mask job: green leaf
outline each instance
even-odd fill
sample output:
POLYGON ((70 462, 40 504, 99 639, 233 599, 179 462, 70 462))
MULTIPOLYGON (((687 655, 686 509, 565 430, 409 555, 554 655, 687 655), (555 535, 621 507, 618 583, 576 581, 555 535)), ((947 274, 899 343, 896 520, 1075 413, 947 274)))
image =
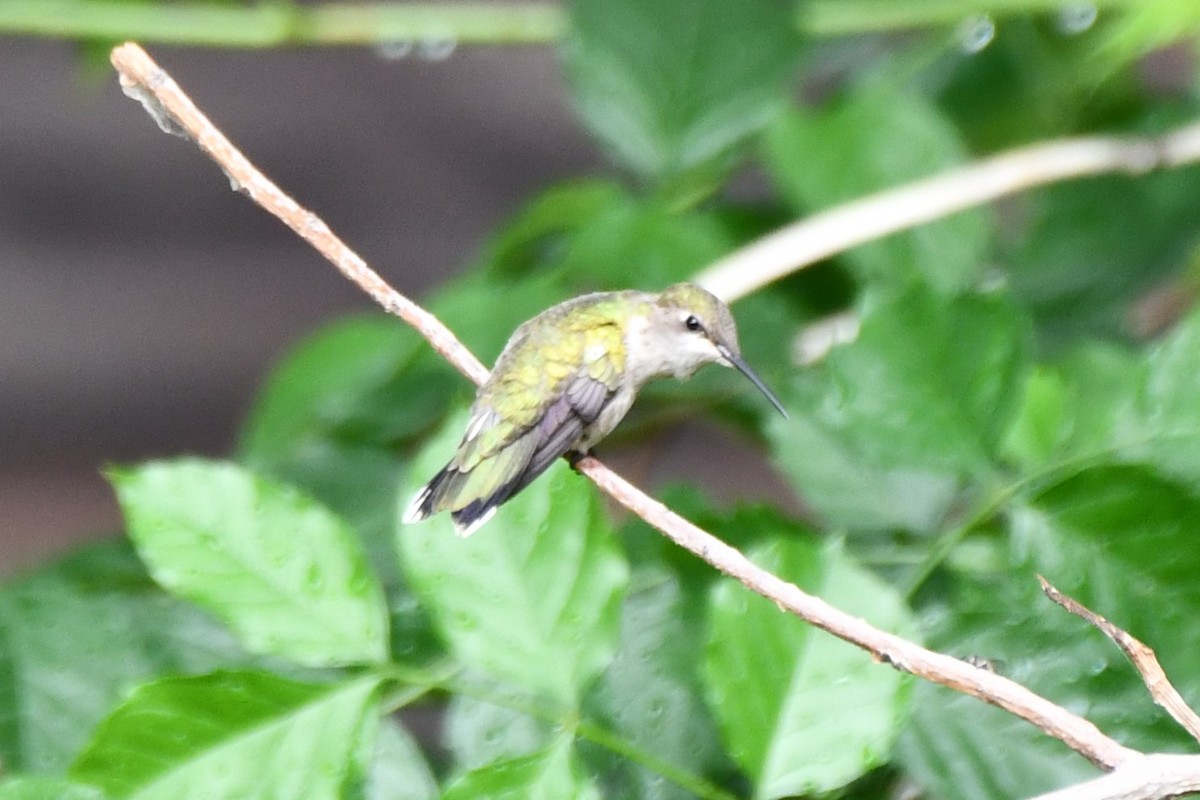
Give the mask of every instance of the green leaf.
MULTIPOLYGON (((1085 470, 1034 497, 1027 508, 1013 515, 1013 536, 1018 555, 1024 555, 1049 581, 1156 649, 1161 662, 1178 689, 1187 697, 1200 692, 1200 651, 1182 645, 1200 608, 1200 585, 1193 579, 1200 566, 1200 550, 1194 547, 1194 521, 1200 513, 1200 499, 1191 487, 1177 484, 1141 467, 1103 466, 1085 470)), ((1138 730, 1137 714, 1127 709, 1123 720, 1113 720, 1113 735, 1123 738, 1122 731, 1143 741, 1151 733, 1138 730)), ((1172 725, 1167 725, 1173 736, 1148 745, 1152 750, 1185 741, 1172 725)), ((1131 668, 1121 670, 1136 693, 1142 690, 1131 668)), ((1165 716, 1146 701, 1144 712, 1165 722, 1165 716)), ((1103 641, 1101 635, 1079 624, 1076 629, 1103 641)), ((1115 652, 1111 662, 1122 663, 1121 655, 1115 652)))
POLYGON ((1021 406, 1004 441, 1004 455, 1028 471, 1052 465, 1070 465, 1073 460, 1111 459, 1139 441, 1134 409, 1145 372, 1145 365, 1130 353, 1111 345, 1091 343, 1074 350, 1052 364, 1040 365, 1028 375, 1021 406))
POLYGON ((512 693, 492 682, 486 684, 486 696, 498 702, 491 702, 464 694, 457 694, 452 697, 447 711, 445 727, 445 742, 459 768, 470 770, 495 762, 529 755, 547 746, 553 737, 552 726, 518 709, 529 704, 529 698, 516 695, 511 707, 502 704, 512 693))
MULTIPOLYGON (((566 298, 569 294, 587 291, 635 288, 655 289, 681 281, 731 249, 736 242, 726 221, 712 211, 682 211, 658 199, 640 198, 609 182, 591 181, 552 187, 521 212, 484 256, 490 280, 503 287, 517 275, 528 281, 537 269, 553 269, 552 294, 547 297, 547 306, 566 298)), ((544 276, 523 290, 546 281, 544 276)), ((543 309, 530 308, 529 317, 543 309)), ((485 312, 485 320, 494 316, 485 312)))
POLYGON ((781 108, 786 97, 785 84, 799 49, 789 5, 761 0, 661 0, 649 4, 640 0, 574 0, 570 7, 571 24, 564 50, 565 65, 576 107, 593 134, 626 165, 643 174, 661 180, 709 166, 766 124, 781 108))
POLYGON ((419 747, 407 730, 394 719, 384 718, 376 739, 374 759, 367 777, 365 800, 436 800, 439 796, 438 785, 419 747))
MULTIPOLYGON (((686 594, 678 579, 666 570, 651 567, 638 570, 633 577, 637 588, 627 596, 623 610, 620 644, 615 658, 594 687, 586 704, 587 712, 638 750, 693 776, 711 776, 726 764, 715 723, 703 701, 698 666, 701 662, 704 633, 703 606, 686 594)), ((636 797, 645 800, 682 800, 696 796, 664 775, 597 748, 590 748, 588 761, 603 771, 606 797, 636 797)))
MULTIPOLYGON (((1096 345, 1077 348, 1066 359, 1043 371, 1062 385, 1062 410, 1054 447, 1034 458, 1031 452, 1025 460, 1027 466, 1055 465, 1057 459, 1082 459, 1102 462, 1117 461, 1144 465, 1180 481, 1193 482, 1200 477, 1200 370, 1200 313, 1194 313, 1140 359, 1116 347, 1096 345)), ((1033 424, 1028 396, 1025 408, 1009 437, 1020 435, 1020 427, 1033 424)))
POLYGON ((309 493, 348 522, 362 538, 373 567, 386 587, 392 616, 394 657, 408 661, 425 659, 434 649, 430 623, 397 573, 393 547, 394 511, 406 462, 400 450, 435 425, 446 414, 447 398, 466 392, 469 383, 456 376, 411 328, 391 316, 363 316, 333 322, 304 341, 280 362, 266 382, 242 431, 240 457, 256 472, 280 479, 309 493))
MULTIPOLYGON (((1087 717, 1104 732, 1138 751, 1189 751, 1194 744, 1151 700, 1138 674, 1111 642, 1083 621, 1050 604, 1038 589, 1037 573, 1155 649, 1169 677, 1186 698, 1200 694, 1200 653, 1187 645, 1200 604, 1200 589, 1193 578, 1200 567, 1200 550, 1194 547, 1194 521, 1200 513, 1200 498, 1142 468, 1110 465, 1083 470, 1010 510, 1012 540, 990 543, 997 556, 991 562, 1008 568, 949 572, 947 592, 921 614, 931 646, 955 655, 986 657, 1002 673, 1054 702, 1087 717)), ((1032 796, 1098 775, 1094 767, 1060 743, 1014 717, 947 690, 922 687, 917 694, 914 716, 898 750, 902 763, 937 797, 1007 798, 1032 796)))
POLYGON ((1070 397, 1068 389, 1060 375, 1051 369, 1035 367, 1027 378, 1021 405, 1002 445, 1004 456, 1028 468, 1047 462, 1061 447, 1068 430, 1066 422, 1070 397))
MULTIPOLYGON (((867 653, 817 630, 728 579, 717 586, 711 597, 712 618, 705 662, 709 701, 721 727, 729 752, 755 782, 755 797, 764 799, 833 791, 888 760, 909 703, 910 679, 873 661, 867 653)), ((820 546, 811 539, 790 537, 755 547, 748 556, 759 565, 848 612, 865 618, 878 627, 911 637, 916 626, 900 597, 887 585, 853 562, 836 540, 820 546)))
POLYGON ((414 363, 425 343, 409 326, 390 316, 348 318, 331 324, 301 343, 276 367, 261 392, 243 430, 242 451, 249 460, 270 464, 289 462, 308 439, 332 436, 349 441, 378 444, 399 441, 423 430, 429 423, 420 424, 409 408, 402 417, 393 406, 402 398, 396 393, 389 397, 385 387, 414 363))
MULTIPOLYGON (((538 274, 518 280, 473 274, 442 288, 431 300, 429 309, 454 331, 460 340, 485 364, 493 364, 511 335, 520 324, 556 303, 569 299, 571 293, 557 274, 538 274)), ((446 394, 440 394, 443 410, 450 407, 446 394)), ((464 378, 460 384, 466 389, 474 389, 464 378)))
POLYGON ((1056 364, 1059 374, 1067 386, 1071 399, 1067 417, 1063 420, 1064 434, 1062 453, 1073 456, 1090 456, 1114 451, 1117 442, 1123 446, 1136 436, 1136 430, 1131 430, 1130 419, 1145 372, 1144 360, 1119 347, 1100 343, 1089 343, 1080 347, 1056 364))
POLYGON ((380 586, 368 568, 356 538, 350 529, 329 511, 289 487, 260 478, 233 464, 182 459, 109 472, 134 541, 157 583, 215 613, 228 623, 249 650, 285 656, 312 667, 385 660, 387 651, 386 610, 380 586))
POLYGON ((963 479, 988 479, 1017 401, 1027 351, 1024 325, 1009 304, 997 296, 937 297, 923 291, 912 291, 866 312, 857 342, 834 349, 822 364, 797 375, 789 408, 792 420, 773 419, 769 426, 776 461, 809 503, 832 523, 859 530, 896 526, 917 530, 933 530, 949 508, 963 479))
MULTIPOLYGON (((968 154, 955 127, 929 101, 913 91, 897 87, 891 81, 877 80, 858 86, 825 108, 809 111, 793 110, 770 127, 765 138, 766 164, 776 185, 798 213, 813 213, 862 196, 936 174, 965 162, 968 154)), ((846 252, 845 258, 870 282, 902 287, 917 278, 944 292, 961 292, 978 282, 990 242, 990 223, 982 211, 967 211, 933 221, 846 252)))
POLYGON ((151 582, 127 542, 118 541, 93 547, 0 588, 0 760, 9 769, 42 773, 61 773, 82 747, 89 732, 123 693, 136 684, 161 673, 204 671, 251 661, 225 628, 195 607, 167 595, 151 582))
MULTIPOLYGON (((957 800, 966 796, 976 800, 1009 800, 1016 797, 1031 797, 1098 777, 1101 773, 1071 749, 1015 716, 958 692, 921 682, 914 694, 914 711, 896 748, 897 761, 931 800, 957 800)), ((1041 630, 1035 639, 1049 648, 1059 648, 1064 641, 1070 644, 1062 658, 1097 657, 1096 649, 1075 647, 1076 635, 1057 642, 1041 630)), ((1004 619, 992 618, 996 625, 1024 622, 1026 617, 1015 615, 1004 619)), ((1017 677, 1008 670, 1008 662, 998 660, 1007 675, 1017 677)), ((1081 701, 1080 709, 1088 708, 1088 701, 1081 701)), ((958 647, 970 646, 963 642, 953 643, 958 647)), ((992 603, 1000 602, 1000 598, 990 597, 992 603)))
POLYGON ((1200 477, 1200 379, 1200 312, 1185 319, 1174 331, 1140 358, 1116 346, 1093 344, 1076 348, 1065 358, 1040 370, 1045 379, 1059 384, 1061 410, 1053 412, 1060 420, 1034 419, 1039 413, 1028 393, 1036 390, 1027 387, 1025 405, 1008 438, 1026 436, 1029 425, 1043 425, 1048 447, 1041 452, 1026 452, 1020 462, 1027 467, 1055 466, 1070 467, 1073 459, 1097 462, 1117 461, 1145 465, 1175 479, 1190 482, 1200 477))
POLYGON ((480 798, 495 798, 499 800, 599 800, 599 795, 571 765, 571 738, 563 736, 543 751, 516 759, 497 762, 472 770, 450 784, 442 796, 442 800, 476 800, 480 798))
POLYGON ((202 798, 206 800, 297 799, 341 798, 348 787, 360 784, 373 746, 378 722, 377 679, 369 677, 328 684, 304 684, 257 672, 229 672, 186 678, 170 678, 139 687, 96 731, 95 737, 71 769, 72 778, 99 786, 114 798, 202 798))
MULTIPOLYGON (((398 536, 403 569, 415 591, 421 596, 457 658, 493 677, 548 696, 566 708, 575 708, 581 688, 607 664, 614 650, 620 604, 628 572, 613 539, 612 530, 600 509, 595 487, 560 463, 501 508, 494 520, 467 540, 454 535, 447 514, 417 525, 400 525, 398 536)), ((413 475, 428 479, 451 457, 465 423, 465 415, 457 415, 414 464, 413 475)))
POLYGON ((657 289, 684 280, 732 248, 734 243, 723 225, 715 215, 703 212, 674 212, 661 203, 627 198, 625 202, 611 206, 582 224, 568 242, 560 267, 566 275, 590 277, 598 287, 610 289, 640 288, 657 289))
POLYGON ((308 491, 356 526, 379 563, 390 563, 390 538, 395 497, 404 464, 395 449, 430 429, 445 413, 445 396, 456 388, 453 375, 428 354, 426 343, 411 328, 392 317, 363 316, 334 322, 302 342, 275 367, 262 389, 241 433, 240 457, 257 472, 268 474, 308 491))
POLYGON ((770 419, 767 430, 772 440, 775 462, 797 489, 803 500, 834 526, 856 530, 873 530, 897 527, 917 531, 935 530, 946 515, 959 491, 960 481, 954 475, 919 465, 885 465, 863 450, 848 421, 823 419, 816 413, 802 415, 795 411, 797 405, 820 402, 820 398, 812 394, 801 394, 798 404, 789 403, 791 423, 770 419))
POLYGON ((1132 425, 1137 435, 1125 452, 1132 457, 1152 464, 1169 475, 1192 483, 1200 477, 1200 354, 1200 312, 1194 312, 1163 341, 1147 355, 1144 382, 1135 407, 1135 419, 1132 425))
POLYGON ((1135 299, 1186 264, 1200 234, 1200 220, 1191 201, 1200 191, 1200 174, 1195 170, 1181 170, 1135 177, 1109 176, 1040 189, 1026 199, 1028 223, 1003 258, 1014 298, 1028 309, 1037 325, 1040 340, 1048 349, 1060 349, 1084 335, 1129 336, 1130 307, 1135 299))
MULTIPOLYGON (((1113 684, 1094 680, 1096 674, 1108 672, 1120 655, 1108 641, 1087 635, 1081 621, 1050 605, 1037 586, 1034 564, 1017 563, 1002 549, 988 562, 1002 568, 957 573, 938 601, 924 608, 920 617, 929 647, 958 657, 984 659, 997 671, 1060 705, 1088 717, 1110 735, 1114 735, 1095 715, 1099 705, 1136 712, 1144 700, 1125 691, 1108 698, 1113 684)), ((963 797, 994 800, 1033 796, 1099 776, 1098 770, 1065 745, 1009 713, 940 686, 919 682, 914 693, 912 714, 896 748, 897 762, 936 800, 952 800, 963 797)))
POLYGON ((494 237, 487 247, 483 259, 487 269, 498 277, 512 277, 525 275, 545 265, 555 263, 561 258, 567 237, 593 218, 629 202, 628 192, 618 184, 607 180, 592 179, 572 181, 552 186, 524 205, 494 237))
POLYGON ((1106 129, 1129 114, 1131 107, 1155 101, 1147 95, 1145 81, 1097 51, 1098 32, 1132 10, 1132 4, 1116 14, 1099 13, 1100 23, 1086 32, 1064 31, 1064 21, 1070 14, 1087 11, 1087 6, 1046 6, 1047 14, 1008 14, 996 24, 998 34, 982 51, 945 58, 943 64, 953 69, 936 68, 933 82, 940 106, 953 116, 975 152, 991 153, 1037 141, 1106 129))
POLYGON ((106 800, 105 796, 99 789, 57 778, 15 776, 0 782, 0 800, 106 800))
POLYGON ((1200 32, 1200 9, 1191 4, 1171 2, 1167 0, 1144 0, 1123 10, 1104 31, 1104 39, 1098 48, 1103 55, 1121 62, 1132 62, 1153 52, 1179 43, 1200 32))

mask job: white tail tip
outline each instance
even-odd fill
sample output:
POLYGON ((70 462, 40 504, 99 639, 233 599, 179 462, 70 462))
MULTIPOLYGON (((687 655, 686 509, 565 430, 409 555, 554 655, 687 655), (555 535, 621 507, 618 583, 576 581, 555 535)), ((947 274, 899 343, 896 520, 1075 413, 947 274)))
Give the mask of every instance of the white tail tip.
POLYGON ((430 491, 428 484, 417 492, 406 508, 402 518, 403 524, 412 524, 424 521, 429 516, 422 508, 428 498, 430 491))
POLYGON ((475 532, 489 521, 494 516, 499 507, 492 507, 481 516, 477 518, 467 525, 463 526, 456 520, 453 521, 455 532, 459 537, 466 538, 475 532))

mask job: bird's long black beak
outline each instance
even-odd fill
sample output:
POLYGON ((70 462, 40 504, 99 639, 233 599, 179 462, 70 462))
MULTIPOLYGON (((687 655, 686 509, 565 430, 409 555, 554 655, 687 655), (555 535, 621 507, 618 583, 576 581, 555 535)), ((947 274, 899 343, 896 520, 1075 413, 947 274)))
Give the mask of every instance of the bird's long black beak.
POLYGON ((779 400, 763 381, 748 365, 741 357, 725 346, 718 343, 717 347, 721 355, 725 358, 763 393, 774 407, 780 412, 785 419, 790 417, 779 400))

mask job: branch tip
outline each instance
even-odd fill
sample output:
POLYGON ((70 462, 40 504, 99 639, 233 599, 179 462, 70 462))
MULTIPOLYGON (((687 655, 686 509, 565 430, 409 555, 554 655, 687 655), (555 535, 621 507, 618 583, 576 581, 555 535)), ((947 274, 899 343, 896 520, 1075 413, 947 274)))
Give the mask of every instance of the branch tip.
POLYGON ((1038 579, 1044 591, 1050 599, 1070 613, 1083 619, 1103 633, 1123 652, 1139 674, 1154 703, 1166 710, 1176 722, 1200 743, 1200 716, 1189 706, 1170 681, 1152 649, 1126 631, 1060 591, 1038 574, 1038 579))

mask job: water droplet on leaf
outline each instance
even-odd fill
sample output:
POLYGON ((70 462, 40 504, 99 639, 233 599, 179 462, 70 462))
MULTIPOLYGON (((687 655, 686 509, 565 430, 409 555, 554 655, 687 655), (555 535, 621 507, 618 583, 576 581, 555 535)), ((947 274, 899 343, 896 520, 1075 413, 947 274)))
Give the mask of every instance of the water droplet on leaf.
POLYGON ((417 56, 424 60, 433 62, 445 60, 451 56, 457 47, 457 40, 451 36, 442 37, 428 37, 417 42, 416 49, 417 56))
POLYGON ((393 41, 381 43, 376 46, 376 51, 379 56, 385 60, 392 61, 399 61, 411 54, 414 48, 414 41, 407 39, 402 39, 393 41))
POLYGON ((988 15, 982 14, 967 18, 959 27, 957 32, 961 49, 968 54, 974 54, 982 51, 994 40, 996 32, 994 20, 988 15))
POLYGON ((1057 22, 1058 29, 1065 35, 1078 35, 1090 29, 1096 21, 1098 14, 1098 10, 1095 4, 1084 2, 1073 2, 1062 7, 1059 12, 1057 22))

